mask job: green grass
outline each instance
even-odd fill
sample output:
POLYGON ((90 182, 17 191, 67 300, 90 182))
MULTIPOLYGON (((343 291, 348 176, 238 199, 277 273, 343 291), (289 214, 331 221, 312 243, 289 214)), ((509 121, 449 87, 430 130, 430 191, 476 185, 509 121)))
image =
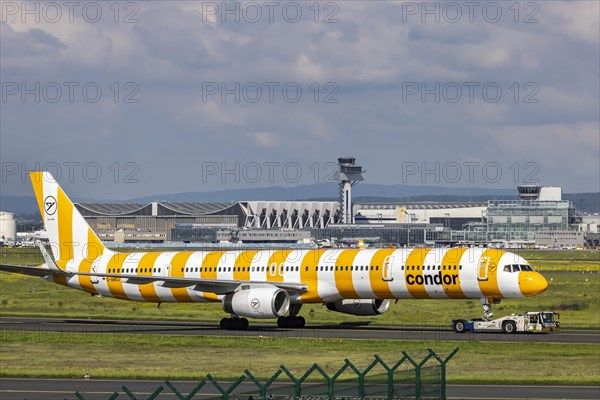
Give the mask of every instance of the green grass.
MULTIPOLYGON (((597 384, 600 373, 600 346, 583 344, 469 342, 372 340, 249 338, 171 335, 48 333, 0 331, 0 376, 58 377, 81 377, 87 372, 95 378, 202 379, 208 372, 221 379, 236 379, 246 367, 262 378, 269 377, 282 362, 294 373, 302 373, 316 361, 328 372, 336 371, 347 357, 361 369, 371 362, 375 353, 390 362, 399 359, 404 349, 417 358, 422 358, 429 347, 442 355, 450 353, 455 346, 461 348, 448 367, 449 383, 597 384)), ((160 309, 153 304, 131 302, 95 297, 36 278, 0 272, 0 315, 58 317, 203 321, 216 322, 224 315, 219 304, 163 304, 160 309)), ((547 293, 529 299, 507 300, 495 307, 496 316, 533 309, 559 310, 562 328, 600 328, 600 276, 598 271, 597 253, 585 252, 536 252, 522 254, 551 281, 547 293)), ((432 300, 401 300, 386 313, 377 317, 354 317, 328 311, 320 305, 306 305, 302 312, 310 324, 329 324, 362 322, 383 325, 448 326, 452 317, 480 317, 481 308, 477 300, 436 301, 432 300)), ((0 263, 29 265, 43 262, 36 249, 1 249, 0 263)))
POLYGON ((236 379, 246 367, 254 374, 264 379, 272 375, 278 366, 283 363, 295 374, 301 374, 316 361, 329 373, 337 371, 342 365, 344 358, 348 358, 360 369, 364 369, 373 359, 373 354, 378 354, 387 362, 392 363, 401 358, 403 349, 419 361, 427 354, 425 350, 430 347, 443 357, 457 347, 461 349, 448 366, 448 380, 453 383, 597 384, 600 371, 600 347, 596 345, 576 345, 539 343, 443 342, 380 340, 364 340, 264 338, 199 337, 179 335, 89 334, 15 332, 3 331, 0 336, 0 375, 5 376, 65 377, 79 378, 88 372, 95 378, 109 378, 202 379, 208 372, 221 379, 236 379))
MULTIPOLYGON (((108 298, 93 297, 85 293, 50 283, 39 278, 0 272, 0 316, 74 317, 79 318, 208 321, 216 323, 224 315, 220 305, 200 303, 176 304, 163 304, 159 309, 155 304, 125 301, 108 298)), ((559 271, 551 270, 543 273, 551 284, 544 294, 530 298, 506 300, 493 308, 496 316, 541 309, 560 311, 562 328, 600 329, 600 274, 596 271, 570 271, 564 266, 559 271)), ((481 317, 482 311, 479 300, 455 300, 451 301, 429 300, 399 300, 397 304, 392 304, 389 311, 382 315, 373 317, 358 317, 332 312, 320 305, 304 305, 302 312, 309 324, 365 323, 381 325, 428 326, 449 326, 451 319, 481 317)), ((577 263, 591 267, 595 265, 593 256, 600 254, 596 252, 575 251, 569 252, 538 251, 524 254, 538 268, 555 265, 560 260, 569 260, 578 255, 577 263)), ((14 249, 3 249, 0 253, 0 263, 34 264, 41 261, 37 248, 18 251, 14 249)))
POLYGON ((529 261, 537 270, 542 271, 600 271, 600 251, 566 250, 556 251, 558 250, 519 250, 515 252, 529 261))

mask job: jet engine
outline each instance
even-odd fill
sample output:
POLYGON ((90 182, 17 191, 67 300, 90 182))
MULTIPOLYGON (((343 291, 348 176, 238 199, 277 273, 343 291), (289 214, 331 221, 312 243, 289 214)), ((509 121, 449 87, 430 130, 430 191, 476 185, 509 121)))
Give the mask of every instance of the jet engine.
POLYGON ((367 316, 378 315, 382 314, 388 310, 390 304, 390 300, 378 300, 358 299, 347 299, 331 303, 327 303, 326 305, 329 310, 352 315, 367 316))
POLYGON ((223 298, 222 305, 224 311, 235 315, 254 318, 274 318, 283 316, 288 312, 290 301, 288 292, 284 290, 271 285, 260 286, 258 287, 244 285, 242 289, 227 295, 223 298))

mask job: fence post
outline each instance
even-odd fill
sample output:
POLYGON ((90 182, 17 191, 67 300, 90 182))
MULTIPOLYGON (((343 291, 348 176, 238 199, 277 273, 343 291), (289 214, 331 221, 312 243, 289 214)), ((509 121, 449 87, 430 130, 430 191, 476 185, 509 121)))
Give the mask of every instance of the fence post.
POLYGON ((295 378, 295 376, 282 364, 281 366, 280 364, 280 369, 285 373, 294 384, 295 388, 295 399, 300 399, 301 395, 301 381, 295 378))
POLYGON ((346 358, 345 361, 347 366, 350 368, 357 374, 358 378, 358 398, 359 400, 363 400, 364 398, 364 374, 359 371, 354 365, 351 361, 346 358))
POLYGON ((442 389, 441 398, 445 400, 446 398, 446 366, 450 359, 454 357, 454 356, 459 350, 459 348, 455 348, 442 362, 441 366, 442 372, 442 389))
POLYGON ((420 388, 421 384, 420 379, 421 379, 420 374, 420 366, 404 351, 402 351, 403 356, 404 359, 409 361, 413 366, 415 369, 415 399, 418 400, 420 399, 420 388))
POLYGON ((328 375, 319 365, 315 363, 311 369, 300 379, 303 381, 315 370, 317 370, 325 379, 327 383, 328 391, 328 398, 329 400, 333 400, 333 381, 328 375))
POLYGON ((395 368, 391 369, 376 353, 374 356, 375 360, 365 369, 364 373, 365 375, 378 363, 386 370, 387 378, 388 400, 393 400, 393 372, 395 368))
POLYGON ((253 382, 259 389, 259 391, 260 397, 264 400, 266 400, 266 391, 269 386, 277 379, 282 372, 282 370, 278 369, 273 376, 262 385, 259 380, 255 378, 253 374, 247 369, 244 372, 253 382))
POLYGON ((333 392, 333 389, 338 377, 349 367, 349 363, 351 365, 350 361, 347 359, 345 359, 345 363, 344 364, 331 378, 331 389, 330 387, 331 394, 331 398, 332 400, 334 396, 333 392))

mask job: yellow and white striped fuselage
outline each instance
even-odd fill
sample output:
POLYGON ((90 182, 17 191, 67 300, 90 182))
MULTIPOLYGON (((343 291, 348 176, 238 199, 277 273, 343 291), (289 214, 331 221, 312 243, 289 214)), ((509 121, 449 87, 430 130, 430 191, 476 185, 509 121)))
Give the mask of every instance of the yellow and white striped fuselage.
POLYGON ((250 282, 282 282, 303 284, 307 289, 302 293, 290 294, 290 303, 327 303, 345 299, 486 299, 493 300, 531 296, 542 292, 547 286, 546 280, 534 271, 511 272, 510 265, 528 263, 516 254, 496 249, 472 248, 403 248, 397 249, 240 250, 122 253, 106 251, 92 261, 66 262, 66 271, 113 276, 59 275, 48 277, 51 281, 94 294, 128 300, 152 302, 185 302, 222 301, 223 295, 199 291, 194 287, 169 288, 163 286, 160 279, 147 284, 130 283, 117 275, 185 278, 250 282))

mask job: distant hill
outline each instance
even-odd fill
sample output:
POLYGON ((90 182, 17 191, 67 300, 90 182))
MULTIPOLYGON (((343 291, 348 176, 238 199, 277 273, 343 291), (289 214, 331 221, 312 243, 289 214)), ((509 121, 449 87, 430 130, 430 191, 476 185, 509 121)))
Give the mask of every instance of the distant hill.
POLYGON ((10 212, 15 214, 15 215, 39 213, 37 203, 34 196, 10 196, 0 195, 0 211, 10 212))
MULTIPOLYGON (((337 199, 337 186, 333 184, 312 184, 293 187, 283 187, 277 186, 262 188, 234 189, 206 192, 188 192, 148 196, 132 199, 131 202, 147 202, 159 200, 168 201, 197 201, 212 202, 250 200, 303 200, 320 198, 337 199)), ((362 183, 356 186, 353 192, 354 196, 363 196, 387 198, 400 198, 424 195, 448 195, 463 196, 476 195, 499 196, 516 195, 516 189, 458 188, 430 186, 395 185, 386 185, 362 183)))
MULTIPOLYGON (((371 203, 376 202, 384 203, 389 202, 485 202, 491 199, 518 199, 516 189, 459 188, 428 186, 394 185, 385 185, 362 183, 355 187, 353 194, 355 202, 371 203)), ((314 184, 292 187, 274 187, 243 189, 234 189, 206 192, 188 192, 146 196, 127 200, 131 202, 171 201, 176 202, 230 202, 245 200, 308 200, 337 201, 337 187, 332 184, 314 184)), ((0 210, 21 214, 29 214, 38 212, 34 196, 10 196, 0 195, 0 210)), ((576 207, 590 213, 600 213, 600 193, 573 193, 563 194, 563 198, 572 201, 576 207)), ((93 199, 77 199, 73 201, 88 202, 98 201, 93 199)))
POLYGON ((572 201, 574 205, 577 209, 583 210, 589 213, 600 213, 600 193, 571 193, 563 194, 563 199, 572 201))

